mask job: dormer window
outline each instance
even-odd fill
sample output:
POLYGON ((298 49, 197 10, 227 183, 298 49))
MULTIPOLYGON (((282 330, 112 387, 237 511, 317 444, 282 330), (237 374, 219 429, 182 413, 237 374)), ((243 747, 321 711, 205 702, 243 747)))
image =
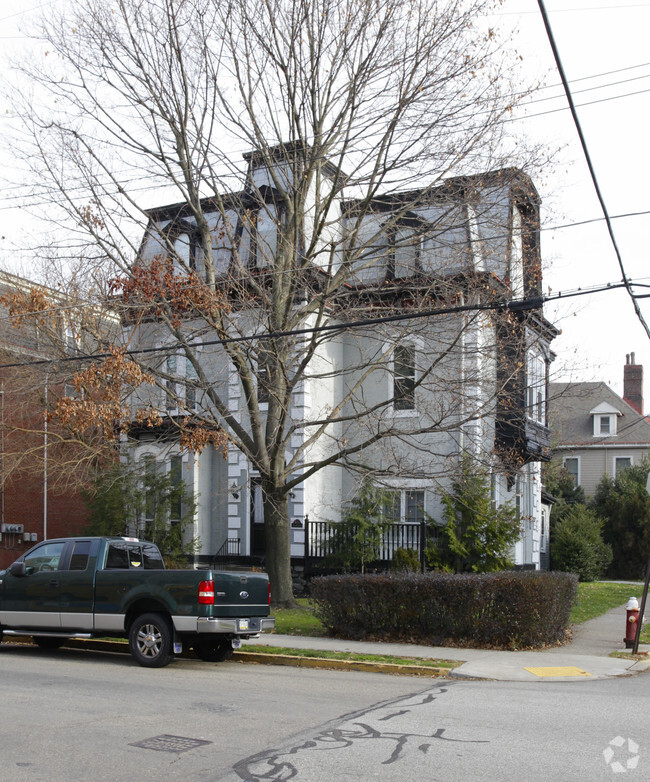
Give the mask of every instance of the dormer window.
POLYGON ((622 413, 611 405, 606 403, 602 403, 595 408, 590 412, 593 422, 593 437, 609 437, 617 434, 617 419, 622 413))
POLYGON ((414 215, 407 215, 399 221, 395 227, 388 231, 389 249, 386 276, 389 280, 411 277, 421 269, 421 253, 423 241, 425 223, 418 217, 414 215))
POLYGON ((172 245, 171 260, 175 274, 186 274, 193 270, 201 276, 204 272, 204 257, 199 235, 197 233, 195 228, 185 221, 180 221, 169 228, 168 240, 172 245))
POLYGON ((279 211, 273 203, 265 203, 245 211, 241 217, 240 223, 239 254, 241 264, 249 269, 273 267, 275 265, 278 242, 279 211))

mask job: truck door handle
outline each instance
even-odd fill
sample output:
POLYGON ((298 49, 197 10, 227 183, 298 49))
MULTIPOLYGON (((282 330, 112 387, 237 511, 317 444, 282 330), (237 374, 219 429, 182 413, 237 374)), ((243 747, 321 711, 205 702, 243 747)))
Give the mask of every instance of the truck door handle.
POLYGON ((50 587, 55 588, 59 586, 59 580, 55 579, 51 579, 53 580, 50 580, 49 585, 50 587))

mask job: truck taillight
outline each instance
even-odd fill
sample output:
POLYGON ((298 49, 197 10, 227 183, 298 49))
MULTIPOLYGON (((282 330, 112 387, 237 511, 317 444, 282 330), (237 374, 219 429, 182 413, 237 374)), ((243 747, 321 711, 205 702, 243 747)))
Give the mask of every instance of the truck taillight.
POLYGON ((269 581, 268 588, 268 604, 271 605, 271 588, 270 583, 269 581))
POLYGON ((214 598, 215 594, 214 589, 214 582, 211 580, 200 581, 198 593, 198 600, 199 604, 214 604, 214 598))

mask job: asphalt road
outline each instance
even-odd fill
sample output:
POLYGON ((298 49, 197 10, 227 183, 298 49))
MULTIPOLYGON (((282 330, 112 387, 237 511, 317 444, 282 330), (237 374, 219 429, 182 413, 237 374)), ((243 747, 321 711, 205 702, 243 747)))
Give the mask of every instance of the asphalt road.
POLYGON ((1 645, 0 650, 0 781, 23 782, 179 780, 186 782, 235 782, 279 779, 300 782, 367 782, 509 780, 646 780, 650 778, 650 735, 648 713, 650 674, 599 681, 552 682, 511 682, 429 680, 373 674, 178 660, 162 670, 143 670, 127 656, 71 650, 44 652, 36 648, 1 645))

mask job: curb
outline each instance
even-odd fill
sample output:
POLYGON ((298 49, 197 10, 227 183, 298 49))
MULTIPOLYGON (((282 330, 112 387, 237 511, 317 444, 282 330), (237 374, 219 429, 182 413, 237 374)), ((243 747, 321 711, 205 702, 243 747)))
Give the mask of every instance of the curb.
MULTIPOLYGON (((245 664, 257 664, 286 666, 304 668, 336 670, 351 670, 385 674, 435 678, 453 676, 453 668, 412 665, 403 665, 365 661, 353 661, 279 654, 271 654, 260 652, 235 651, 230 661, 245 664)), ((67 648, 129 654, 128 645, 117 641, 89 639, 68 639, 63 646, 67 648)), ((12 636, 2 640, 7 644, 27 644, 31 646, 31 636, 12 636)), ((197 656, 191 651, 185 651, 177 656, 183 659, 198 660, 197 656)))
POLYGON ((235 652, 232 658, 235 662, 290 666, 305 668, 340 670, 354 670, 395 675, 404 675, 437 678, 451 675, 453 668, 420 666, 416 665, 403 665, 365 661, 353 661, 313 657, 306 657, 278 654, 267 654, 256 652, 235 652))

